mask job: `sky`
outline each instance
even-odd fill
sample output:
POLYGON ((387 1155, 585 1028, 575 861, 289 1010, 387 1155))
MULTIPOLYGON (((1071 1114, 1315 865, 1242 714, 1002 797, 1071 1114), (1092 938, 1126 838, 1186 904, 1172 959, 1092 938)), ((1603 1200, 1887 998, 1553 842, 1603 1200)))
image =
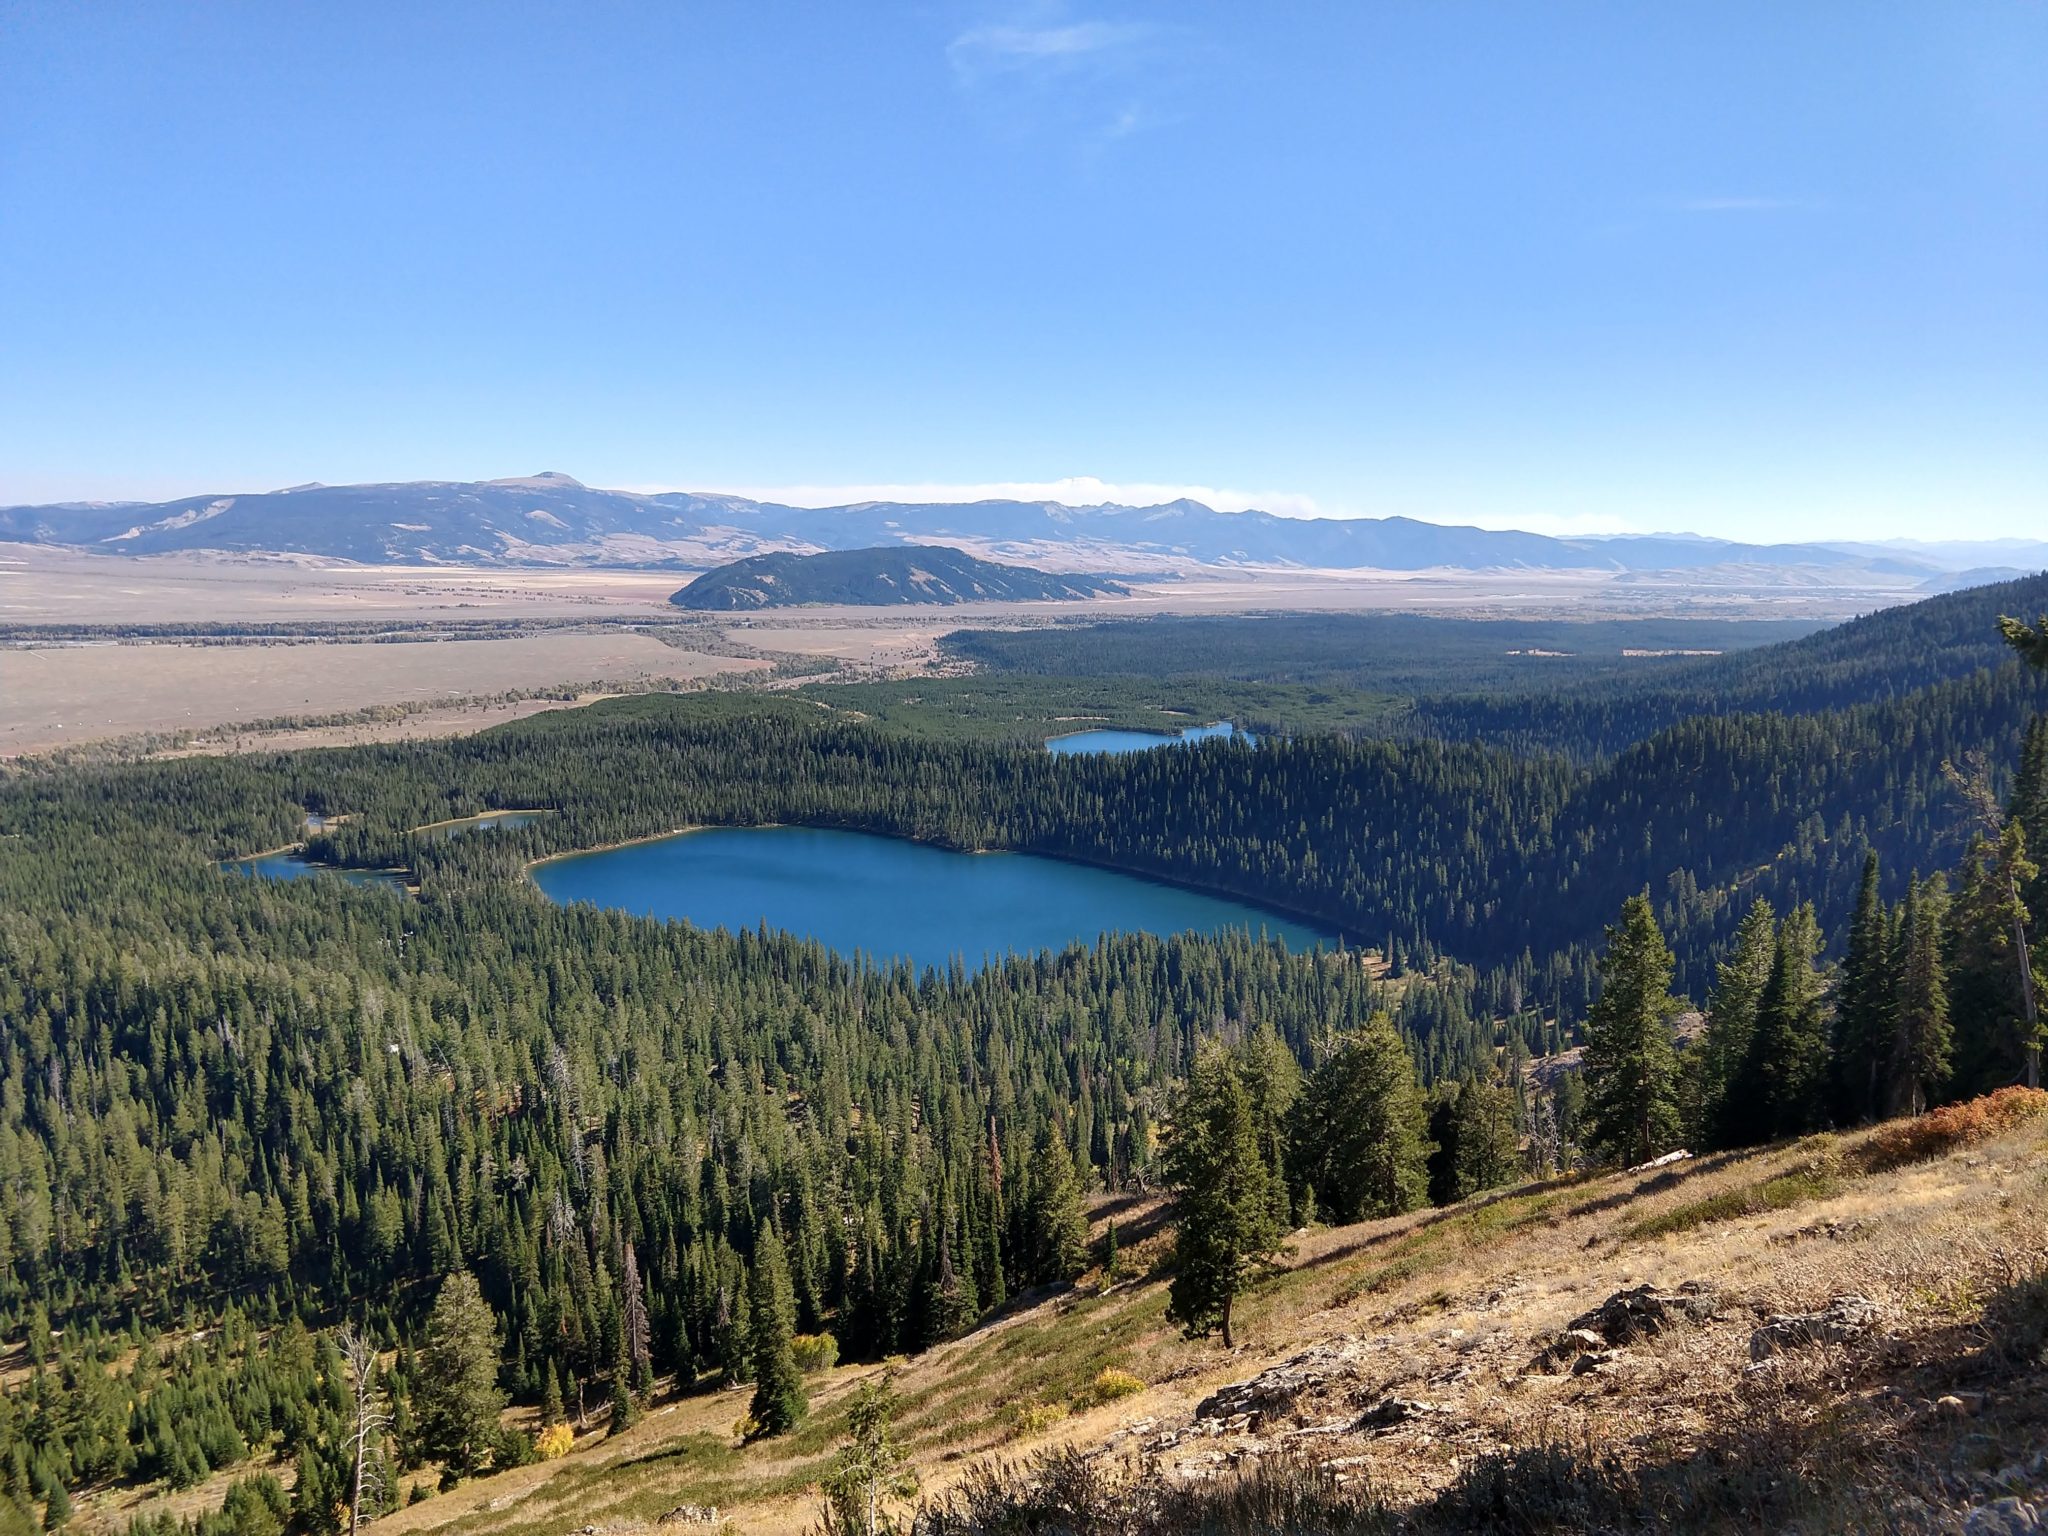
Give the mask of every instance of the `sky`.
POLYGON ((1299 515, 1391 515, 1555 532, 1686 530, 1745 538, 2048 536, 2048 4, 2004 3, 1364 0, 1286 5, 965 0, 888 3, 274 4, 0 0, 0 502, 165 497, 325 483, 568 472, 593 485, 731 490, 817 504, 894 494, 1148 501, 1179 494, 1299 515))

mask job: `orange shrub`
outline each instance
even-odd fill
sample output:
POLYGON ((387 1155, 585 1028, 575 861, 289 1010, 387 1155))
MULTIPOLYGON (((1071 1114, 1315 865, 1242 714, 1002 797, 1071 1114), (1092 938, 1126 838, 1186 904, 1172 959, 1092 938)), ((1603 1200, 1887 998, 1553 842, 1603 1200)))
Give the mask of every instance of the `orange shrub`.
POLYGON ((1925 1161, 1992 1138, 2048 1112, 2048 1091, 2014 1086, 2002 1089, 1986 1096, 1941 1107, 1917 1118, 1895 1121, 1880 1127, 1858 1151, 1855 1159, 1868 1171, 1877 1172, 1925 1161))

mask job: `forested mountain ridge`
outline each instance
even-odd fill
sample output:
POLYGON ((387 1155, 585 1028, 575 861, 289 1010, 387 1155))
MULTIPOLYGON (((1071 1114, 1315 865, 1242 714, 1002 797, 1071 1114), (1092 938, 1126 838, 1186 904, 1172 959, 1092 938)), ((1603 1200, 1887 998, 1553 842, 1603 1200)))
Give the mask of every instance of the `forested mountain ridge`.
POLYGON ((976 559, 948 546, 899 545, 805 554, 778 553, 750 557, 707 571, 671 596, 673 606, 702 611, 741 611, 820 603, 872 606, 957 604, 972 601, 1071 601, 1126 592, 1124 585, 1103 578, 1052 573, 976 559))
POLYGON ((1398 614, 1279 616, 1250 621, 1166 616, 1024 631, 957 631, 941 641, 949 655, 999 672, 1100 677, 1204 677, 1343 686, 1409 695, 1415 703, 1403 729, 1423 738, 1483 740, 1523 750, 1603 757, 1691 717, 1732 712, 1808 713, 1893 699, 2011 661, 1995 622, 2002 614, 2032 614, 2048 608, 2048 573, 1953 592, 1879 611, 1841 625, 1790 636, 1751 624, 1682 620, 1610 621, 1457 620, 1398 614), (1692 656, 1673 653, 1703 649, 1727 654, 1692 656))

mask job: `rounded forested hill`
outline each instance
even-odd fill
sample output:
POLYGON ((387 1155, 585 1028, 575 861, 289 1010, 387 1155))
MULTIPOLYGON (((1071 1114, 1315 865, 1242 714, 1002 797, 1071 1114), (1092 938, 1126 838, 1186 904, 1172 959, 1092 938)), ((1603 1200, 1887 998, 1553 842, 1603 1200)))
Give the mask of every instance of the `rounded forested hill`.
POLYGON ((709 571, 672 595, 670 603, 693 610, 738 611, 808 604, 895 605, 945 605, 973 601, 1024 601, 1069 600, 1124 593, 1127 589, 1118 582, 1095 576, 1053 573, 981 560, 948 546, 898 545, 803 555, 779 553, 746 558, 709 571))

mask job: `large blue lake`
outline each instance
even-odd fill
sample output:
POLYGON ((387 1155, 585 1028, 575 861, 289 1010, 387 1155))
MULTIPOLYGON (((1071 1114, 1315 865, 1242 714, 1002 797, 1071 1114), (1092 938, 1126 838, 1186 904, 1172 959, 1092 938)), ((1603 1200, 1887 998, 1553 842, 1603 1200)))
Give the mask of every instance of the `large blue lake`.
POLYGON ((535 867, 533 877, 546 896, 560 903, 584 902, 736 932, 762 924, 817 939, 845 956, 859 952, 881 962, 905 957, 920 966, 943 966, 959 955, 971 969, 1006 955, 1094 942, 1104 931, 1213 934, 1231 928, 1272 935, 1296 951, 1335 943, 1335 934, 1237 902, 1087 866, 1016 853, 962 854, 904 840, 839 830, 772 827, 703 829, 618 848, 550 860, 535 867))

